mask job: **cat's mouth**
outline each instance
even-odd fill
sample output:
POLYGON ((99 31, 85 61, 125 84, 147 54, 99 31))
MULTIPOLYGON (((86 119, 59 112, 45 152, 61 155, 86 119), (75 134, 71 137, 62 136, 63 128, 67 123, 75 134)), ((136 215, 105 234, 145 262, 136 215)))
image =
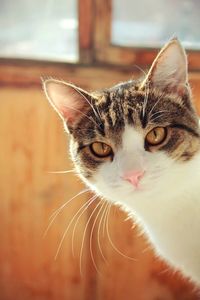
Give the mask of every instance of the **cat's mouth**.
POLYGON ((136 186, 135 186, 130 183, 130 187, 133 193, 134 192, 138 192, 139 193, 145 191, 145 187, 141 184, 143 183, 140 183, 136 186))
POLYGON ((124 188, 130 192, 141 192, 146 190, 142 182, 140 183, 136 186, 135 186, 132 184, 124 180, 123 179, 120 183, 118 182, 114 182, 110 183, 110 187, 113 189, 119 189, 123 188, 124 190, 124 188))

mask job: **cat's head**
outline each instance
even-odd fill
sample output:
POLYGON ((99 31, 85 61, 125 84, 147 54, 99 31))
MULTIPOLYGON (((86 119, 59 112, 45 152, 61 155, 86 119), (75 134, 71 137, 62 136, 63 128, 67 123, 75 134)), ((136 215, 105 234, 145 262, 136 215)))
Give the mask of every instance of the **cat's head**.
POLYGON ((136 81, 131 80, 99 92, 89 93, 73 85, 58 80, 50 79, 44 81, 44 89, 48 99, 63 120, 70 137, 70 152, 78 172, 87 184, 98 193, 114 202, 123 202, 132 207, 135 202, 151 197, 151 202, 156 197, 163 195, 178 192, 186 186, 191 180, 195 164, 195 158, 198 154, 200 147, 200 134, 198 117, 193 107, 190 90, 188 83, 187 60, 184 50, 177 39, 172 39, 159 53, 145 77, 136 81))

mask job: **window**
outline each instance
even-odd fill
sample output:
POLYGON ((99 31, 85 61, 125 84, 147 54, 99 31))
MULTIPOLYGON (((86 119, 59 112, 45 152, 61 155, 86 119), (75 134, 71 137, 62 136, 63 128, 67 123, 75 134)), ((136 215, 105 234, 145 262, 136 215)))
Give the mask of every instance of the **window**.
POLYGON ((186 48, 191 49, 200 49, 200 20, 199 16, 200 8, 200 2, 195 0, 171 0, 167 1, 161 0, 151 0, 153 1, 146 0, 134 1, 126 0, 122 1, 118 0, 113 0, 112 3, 113 10, 112 19, 112 29, 111 44, 116 45, 134 47, 140 47, 158 48, 166 42, 172 36, 178 36, 181 40, 186 48))
POLYGON ((42 1, 38 0, 20 0, 16 1, 6 0, 1 3, 0 18, 0 56, 10 58, 23 58, 44 60, 65 61, 75 62, 78 61, 78 31, 77 8, 77 1, 73 0, 47 0, 42 1))

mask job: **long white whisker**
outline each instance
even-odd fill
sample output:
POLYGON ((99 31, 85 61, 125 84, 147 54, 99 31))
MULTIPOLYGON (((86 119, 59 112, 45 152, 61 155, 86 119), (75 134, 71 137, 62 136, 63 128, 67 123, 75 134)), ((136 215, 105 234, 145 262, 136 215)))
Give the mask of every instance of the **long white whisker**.
POLYGON ((98 120, 99 119, 101 123, 101 118, 100 117, 94 108, 85 95, 80 92, 75 86, 74 88, 77 92, 78 93, 83 97, 90 106, 92 109, 94 113, 98 120))
POLYGON ((135 67, 140 71, 142 72, 145 77, 147 76, 147 72, 144 71, 141 67, 136 64, 134 64, 133 67, 135 67))
POLYGON ((66 235, 70 227, 75 219, 82 209, 84 209, 84 211, 88 208, 95 199, 93 196, 92 198, 91 198, 82 205, 73 217, 69 223, 64 233, 60 242, 55 256, 55 261, 57 258, 63 243, 66 235))
POLYGON ((167 110, 161 110, 159 111, 158 111, 154 113, 150 116, 150 121, 151 119, 152 118, 156 115, 159 114, 166 112, 170 112, 167 110))
POLYGON ((94 129, 91 129, 83 127, 82 128, 80 127, 76 127, 76 131, 87 132, 85 133, 90 132, 94 132, 94 129))
POLYGON ((104 205, 104 209, 101 216, 98 226, 97 237, 97 241, 100 252, 103 259, 107 264, 107 261, 104 255, 101 247, 100 238, 100 230, 102 225, 103 219, 105 223, 105 221, 106 211, 108 207, 109 204, 106 202, 102 205, 104 205))
POLYGON ((46 229, 43 235, 44 238, 47 234, 54 221, 58 215, 64 208, 65 207, 72 201, 77 197, 89 191, 89 189, 85 189, 83 190, 71 198, 66 202, 59 207, 50 217, 49 219, 51 220, 46 229))
POLYGON ((57 209, 52 214, 49 218, 50 219, 51 219, 56 215, 57 215, 58 212, 58 215, 60 211, 71 202, 77 197, 85 193, 90 191, 91 190, 87 188, 81 191, 71 198, 66 202, 63 204, 57 209))
MULTIPOLYGON (((97 209, 101 203, 100 201, 93 210, 89 217, 87 222, 85 226, 85 228, 83 234, 82 242, 80 252, 80 273, 82 276, 82 259, 83 253, 84 243, 86 235, 87 229, 89 225, 90 221, 92 218, 92 217, 97 209)), ((97 195, 96 198, 94 199, 97 199, 97 195)))
POLYGON ((162 94, 155 103, 151 109, 149 113, 149 117, 151 117, 151 113, 155 110, 154 109, 158 104, 161 100, 162 98, 162 94))
POLYGON ((155 121, 160 118, 163 117, 163 114, 161 114, 157 116, 152 119, 149 120, 149 124, 154 124, 155 121))
MULTIPOLYGON (((82 211, 80 215, 78 217, 74 226, 72 234, 72 252, 73 256, 75 256, 74 245, 75 234, 76 228, 81 217, 86 210, 87 208, 86 209, 82 211)), ((90 200, 93 199, 91 200, 96 200, 97 196, 95 195, 94 195, 90 198, 90 200)))
POLYGON ((75 169, 71 169, 73 170, 69 170, 57 171, 48 171, 48 173, 55 174, 62 174, 75 172, 75 169))
POLYGON ((90 234, 90 242, 89 240, 90 250, 91 258, 94 266, 97 272, 97 273, 101 274, 101 273, 98 268, 95 261, 93 253, 92 244, 92 239, 95 226, 98 218, 103 208, 105 203, 104 204, 103 200, 100 200, 101 207, 100 208, 98 211, 98 212, 93 223, 90 234))
MULTIPOLYGON (((149 81, 147 81, 145 85, 145 96, 143 105, 142 110, 142 114, 144 119, 145 114, 145 110, 147 105, 150 88, 149 90, 149 81)), ((136 64, 134 64, 134 68, 135 67, 142 72, 145 77, 147 77, 147 72, 146 72, 140 67, 136 64)))
POLYGON ((106 229, 109 241, 114 250, 119 254, 125 258, 127 258, 133 261, 136 261, 136 259, 132 257, 130 257, 121 252, 114 244, 110 236, 109 229, 108 220, 111 208, 112 203, 111 205, 110 203, 110 207, 109 205, 107 216, 106 229))
POLYGON ((98 125, 93 118, 91 118, 87 115, 81 111, 69 106, 65 105, 66 108, 69 108, 77 112, 82 114, 84 116, 89 120, 93 122, 97 127, 99 127, 99 123, 98 125))
POLYGON ((106 226, 107 218, 108 210, 110 206, 110 204, 111 203, 107 202, 106 209, 104 214, 104 218, 103 231, 103 236, 105 236, 106 230, 106 226))
POLYGON ((97 106, 96 105, 96 109, 100 119, 102 125, 102 121, 100 112, 97 106))
POLYGON ((144 119, 146 107, 147 105, 150 88, 149 87, 149 82, 146 83, 145 92, 145 97, 142 109, 142 114, 144 119))

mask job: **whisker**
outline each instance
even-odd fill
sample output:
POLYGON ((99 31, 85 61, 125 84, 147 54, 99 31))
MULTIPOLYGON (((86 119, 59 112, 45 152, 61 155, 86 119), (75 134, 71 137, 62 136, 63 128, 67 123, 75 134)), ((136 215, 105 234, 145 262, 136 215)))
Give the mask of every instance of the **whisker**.
POLYGON ((148 100, 149 93, 150 89, 149 86, 149 82, 147 82, 145 88, 145 96, 143 105, 142 110, 143 119, 145 116, 145 112, 148 100))
MULTIPOLYGON (((144 119, 145 116, 145 110, 147 105, 150 88, 149 87, 150 84, 148 80, 145 84, 145 93, 144 102, 142 108, 142 115, 144 119)), ((147 72, 144 71, 141 67, 136 64, 134 64, 134 68, 135 67, 142 72, 145 77, 147 77, 147 72)))
POLYGON ((82 94, 74 85, 74 88, 77 92, 78 93, 83 97, 92 109, 94 113, 97 118, 98 119, 99 119, 101 123, 102 123, 100 115, 98 115, 98 114, 92 105, 84 94, 82 94))
POLYGON ((168 110, 161 110, 159 111, 158 111, 154 113, 150 116, 150 119, 154 117, 155 115, 160 114, 166 112, 170 113, 169 112, 168 110))
POLYGON ((95 226, 98 218, 101 212, 104 207, 105 202, 104 204, 103 200, 100 200, 101 207, 100 208, 98 211, 98 212, 93 223, 90 234, 90 242, 89 240, 90 250, 91 258, 94 266, 97 272, 97 273, 101 274, 101 273, 98 268, 95 261, 93 253, 92 244, 92 239, 95 226))
POLYGON ((93 122, 97 127, 99 127, 99 123, 98 125, 92 117, 91 118, 87 115, 81 111, 69 106, 65 105, 66 108, 69 108, 77 112, 82 114, 84 116, 89 120, 93 122))
POLYGON ((84 209, 84 211, 86 211, 88 207, 93 203, 96 198, 93 197, 95 196, 93 196, 82 205, 73 217, 69 223, 65 231, 64 232, 64 233, 60 242, 55 256, 55 261, 57 258, 59 253, 65 238, 67 233, 73 222, 82 209, 84 209))
POLYGON ((87 132, 94 132, 94 129, 92 129, 85 127, 81 127, 83 128, 79 127, 76 127, 76 131, 87 132))
POLYGON ((106 208, 104 216, 103 232, 103 234, 104 238, 105 237, 106 229, 106 227, 107 215, 110 204, 111 203, 107 202, 106 208))
POLYGON ((135 67, 140 71, 142 72, 145 77, 147 77, 147 72, 144 71, 141 67, 136 64, 134 64, 133 67, 135 67))
POLYGON ((54 222, 59 213, 72 201, 77 197, 89 191, 89 189, 85 189, 81 191, 77 194, 71 198, 66 202, 63 204, 54 212, 53 213, 49 218, 49 220, 51 220, 46 229, 43 235, 43 239, 46 236, 50 228, 54 222))
POLYGON ((55 174, 62 174, 75 172, 75 169, 71 169, 73 170, 69 170, 57 171, 49 171, 46 173, 55 174))
POLYGON ((154 124, 155 121, 160 118, 164 116, 164 114, 161 114, 159 115, 154 118, 149 120, 149 124, 154 124))
MULTIPOLYGON (((75 234, 76 228, 81 217, 85 211, 84 209, 78 217, 74 226, 72 234, 72 252, 73 256, 75 256, 74 245, 75 234)), ((95 201, 97 196, 95 195, 93 195, 92 198, 89 199, 93 199, 93 197, 95 201)))
POLYGON ((155 110, 154 109, 158 104, 161 100, 162 98, 162 94, 155 103, 151 109, 149 113, 150 118, 151 117, 151 113, 155 110))
POLYGON ((103 259, 107 264, 107 261, 103 253, 100 241, 100 230, 102 225, 103 219, 105 223, 105 221, 106 211, 109 204, 106 202, 104 202, 104 209, 101 216, 98 226, 97 237, 97 241, 100 252, 103 259))
MULTIPOLYGON (((87 222, 85 226, 85 228, 83 234, 82 242, 80 252, 80 272, 81 276, 83 274, 82 271, 82 263, 83 249, 85 240, 86 234, 90 221, 92 218, 92 217, 99 206, 100 206, 101 202, 99 202, 93 210, 89 217, 87 222)), ((96 197, 95 200, 96 200, 98 196, 94 196, 96 197)))
POLYGON ((90 191, 90 190, 91 189, 87 188, 81 191, 71 198, 66 202, 63 204, 57 209, 52 214, 49 218, 50 219, 52 219, 55 214, 57 214, 57 211, 59 214, 60 210, 61 210, 72 201, 77 197, 78 197, 78 196, 90 191))
POLYGON ((112 240, 109 232, 109 228, 108 219, 110 212, 112 204, 110 204, 110 207, 109 205, 107 216, 106 229, 109 241, 114 250, 119 254, 125 258, 129 258, 127 259, 134 261, 138 261, 135 258, 128 256, 121 252, 114 244, 112 240))
POLYGON ((96 106, 96 109, 100 119, 102 125, 102 121, 100 112, 98 106, 96 106))

